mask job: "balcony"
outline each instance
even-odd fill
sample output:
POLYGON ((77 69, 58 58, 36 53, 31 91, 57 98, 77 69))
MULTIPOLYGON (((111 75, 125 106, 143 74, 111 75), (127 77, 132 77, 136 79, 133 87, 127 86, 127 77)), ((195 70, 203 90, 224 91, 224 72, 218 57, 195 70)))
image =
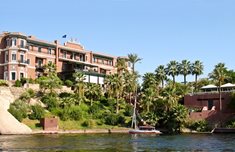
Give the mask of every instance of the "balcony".
POLYGON ((26 45, 18 45, 19 50, 26 51, 28 51, 29 47, 26 45))
POLYGON ((42 65, 36 65, 35 68, 36 66, 36 71, 40 71, 43 72, 44 70, 44 66, 42 65))
POLYGON ((24 65, 28 65, 30 63, 26 60, 19 60, 19 62, 18 60, 19 64, 24 65))

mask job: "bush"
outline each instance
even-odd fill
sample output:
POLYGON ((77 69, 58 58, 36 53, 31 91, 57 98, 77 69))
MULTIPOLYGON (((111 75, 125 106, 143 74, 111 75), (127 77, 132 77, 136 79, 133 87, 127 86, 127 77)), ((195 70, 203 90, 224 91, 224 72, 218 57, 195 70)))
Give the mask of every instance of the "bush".
POLYGON ((83 112, 79 106, 72 106, 70 107, 65 107, 63 110, 62 108, 59 114, 60 119, 64 121, 69 120, 77 120, 77 121, 82 119, 84 115, 84 110, 83 112))
POLYGON ((16 80, 15 83, 15 85, 13 86, 17 87, 21 87, 22 85, 20 81, 21 80, 16 80))
POLYGON ((105 124, 110 125, 119 125, 117 124, 123 125, 125 122, 125 117, 119 114, 115 114, 112 113, 108 114, 105 118, 105 124))
POLYGON ((0 86, 9 86, 8 82, 4 80, 0 80, 0 86))
POLYGON ((17 120, 21 122, 23 119, 27 117, 27 115, 29 108, 27 104, 21 100, 16 100, 15 102, 11 104, 9 110, 8 110, 17 120))
POLYGON ((64 82, 67 87, 72 87, 73 86, 73 82, 71 80, 67 80, 64 82))
POLYGON ((208 126, 208 123, 204 120, 200 120, 198 121, 191 122, 186 126, 190 129, 195 130, 200 132, 204 132, 210 130, 208 126))
POLYGON ((87 127, 92 128, 96 126, 96 121, 94 120, 88 119, 90 120, 85 120, 82 124, 83 127, 87 127))
POLYGON ((52 95, 46 95, 42 97, 41 100, 43 103, 47 105, 47 109, 50 111, 54 108, 60 107, 59 106, 59 102, 56 96, 52 95))
POLYGON ((28 101, 31 97, 29 93, 30 92, 25 91, 27 92, 22 93, 19 98, 20 99, 23 101, 28 101))
POLYGON ((44 108, 37 104, 32 106, 31 105, 32 112, 29 116, 29 118, 34 120, 37 119, 39 120, 44 117, 45 113, 44 108))
POLYGON ((30 98, 36 97, 34 96, 36 95, 34 90, 30 88, 30 89, 27 90, 28 94, 29 92, 30 98))

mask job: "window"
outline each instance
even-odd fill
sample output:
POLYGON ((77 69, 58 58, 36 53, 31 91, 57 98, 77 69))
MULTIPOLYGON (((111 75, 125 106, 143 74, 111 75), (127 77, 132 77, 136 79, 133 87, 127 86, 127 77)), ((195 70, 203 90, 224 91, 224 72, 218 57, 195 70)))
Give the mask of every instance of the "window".
POLYGON ((108 64, 112 66, 112 60, 111 62, 109 59, 108 64))
POLYGON ((52 54, 52 49, 50 48, 48 48, 48 54, 52 54))
POLYGON ((23 64, 24 60, 24 55, 21 54, 20 57, 20 62, 22 62, 23 64))
POLYGON ((16 72, 11 72, 11 80, 16 80, 16 72))
POLYGON ((67 52, 65 50, 63 53, 63 58, 66 58, 67 54, 67 52))
POLYGON ((27 64, 30 64, 30 59, 27 59, 27 64))
POLYGON ((84 61, 83 56, 84 55, 80 55, 80 61, 84 61))
POLYGON ((23 48, 25 47, 24 42, 24 40, 21 40, 20 43, 20 47, 23 48))
POLYGON ((8 62, 9 57, 8 52, 7 50, 5 53, 5 62, 8 62))
POLYGON ((13 38, 12 41, 12 46, 16 46, 16 38, 13 38))
POLYGON ((12 53, 12 61, 16 61, 16 53, 12 53))
POLYGON ((41 59, 38 59, 38 63, 37 61, 39 67, 42 67, 42 63, 43 63, 41 59))
POLYGON ((38 52, 41 52, 41 47, 38 47, 38 52))
POLYGON ((96 62, 96 58, 94 56, 93 58, 93 62, 96 62))
POLYGON ((4 80, 8 80, 8 72, 4 72, 4 80))
POLYGON ((20 73, 20 79, 24 78, 24 73, 20 73))

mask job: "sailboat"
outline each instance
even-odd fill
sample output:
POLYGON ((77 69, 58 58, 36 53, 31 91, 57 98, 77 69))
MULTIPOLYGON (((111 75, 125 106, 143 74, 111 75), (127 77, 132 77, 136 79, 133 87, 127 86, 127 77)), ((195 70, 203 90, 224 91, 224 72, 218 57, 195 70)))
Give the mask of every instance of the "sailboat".
POLYGON ((130 135, 131 134, 161 134, 161 132, 160 131, 155 129, 155 127, 148 125, 139 126, 139 127, 137 126, 136 113, 136 97, 135 95, 134 107, 132 119, 132 125, 131 127, 135 129, 129 130, 130 135))

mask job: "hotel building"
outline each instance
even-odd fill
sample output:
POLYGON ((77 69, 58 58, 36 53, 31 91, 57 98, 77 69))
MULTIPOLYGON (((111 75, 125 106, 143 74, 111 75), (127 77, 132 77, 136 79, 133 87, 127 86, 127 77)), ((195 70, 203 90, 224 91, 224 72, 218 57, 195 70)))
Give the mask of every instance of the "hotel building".
MULTIPOLYGON (((64 79, 68 78, 73 72, 80 71, 86 74, 86 82, 90 82, 94 83, 103 84, 104 76, 108 74, 114 74, 117 70, 115 67, 118 57, 107 55, 102 53, 98 53, 84 49, 84 47, 78 43, 74 41, 70 41, 66 42, 62 46, 56 39, 54 42, 50 42, 42 40, 40 40, 33 36, 28 36, 21 33, 15 32, 3 32, 0 36, 0 78, 5 80, 14 81, 23 77, 35 79, 39 77, 43 74, 44 66, 50 62, 54 63, 57 68, 57 73, 64 79)), ((131 64, 127 64, 129 69, 131 64)))

